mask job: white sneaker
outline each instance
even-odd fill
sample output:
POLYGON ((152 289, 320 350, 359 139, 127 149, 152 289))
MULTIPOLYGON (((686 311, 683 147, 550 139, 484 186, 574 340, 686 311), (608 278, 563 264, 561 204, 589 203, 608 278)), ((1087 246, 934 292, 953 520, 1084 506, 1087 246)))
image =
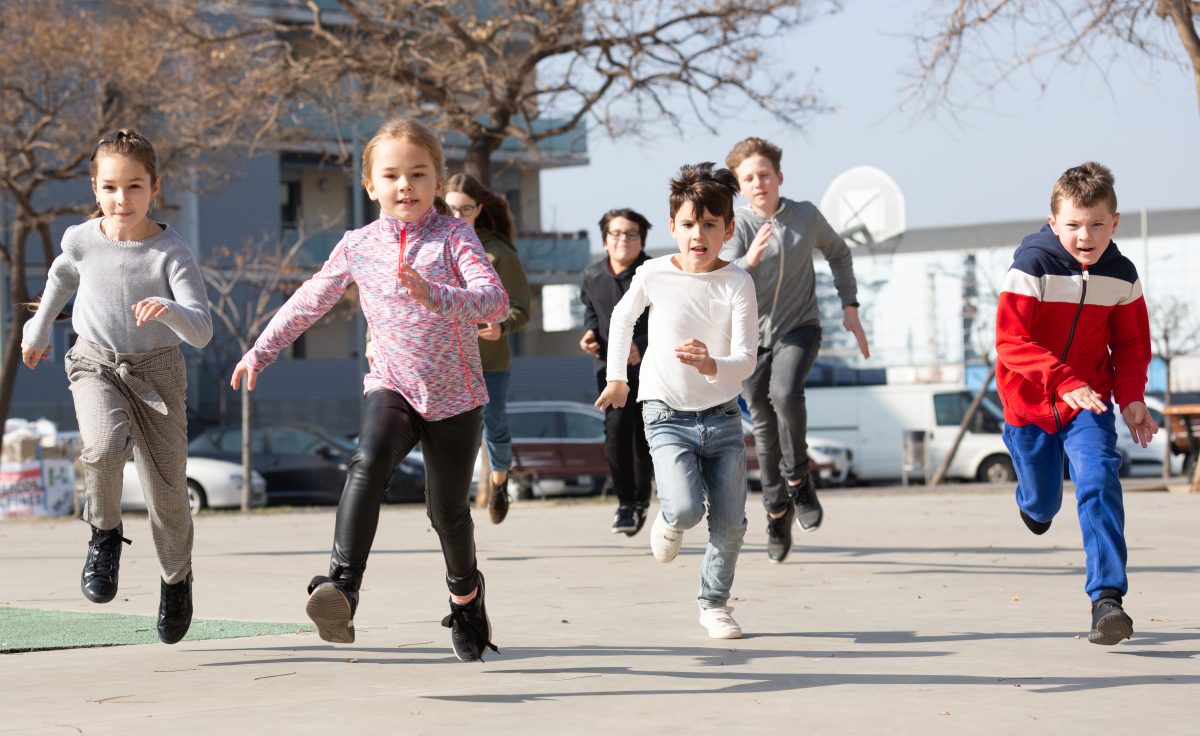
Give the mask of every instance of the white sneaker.
POLYGON ((664 564, 675 560, 682 542, 683 531, 667 525, 660 512, 656 517, 651 532, 651 548, 656 559, 664 564))
POLYGON ((731 615, 733 608, 728 606, 702 609, 699 620, 708 630, 710 638, 719 639, 742 639, 742 631, 740 627, 731 615))

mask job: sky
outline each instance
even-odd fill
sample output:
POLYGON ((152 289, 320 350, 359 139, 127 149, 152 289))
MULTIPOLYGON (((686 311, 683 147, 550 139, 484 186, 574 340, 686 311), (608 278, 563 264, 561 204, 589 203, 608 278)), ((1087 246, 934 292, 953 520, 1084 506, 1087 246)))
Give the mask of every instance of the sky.
POLYGON ((992 111, 968 112, 955 121, 936 121, 893 111, 902 100, 913 45, 905 33, 929 2, 848 2, 845 12, 818 20, 768 48, 803 81, 813 75, 826 101, 838 110, 815 118, 802 132, 787 128, 750 108, 744 118, 720 121, 715 137, 691 119, 683 139, 666 128, 649 140, 589 138, 590 165, 544 171, 541 176, 543 230, 591 231, 593 248, 600 249, 596 225, 604 210, 632 206, 655 224, 646 244, 651 248, 674 247, 668 236, 667 180, 681 164, 723 160, 733 144, 749 136, 765 137, 783 147, 783 196, 817 202, 836 175, 857 165, 873 165, 888 173, 904 192, 908 227, 915 228, 1041 218, 1047 213, 1052 182, 1066 169, 1093 158, 1113 168, 1122 211, 1200 207, 1200 107, 1190 75, 1164 65, 1151 72, 1137 56, 1135 64, 1118 62, 1106 80, 1096 69, 1065 67, 1056 70, 1045 92, 1029 75, 1021 75, 991 103, 992 111))

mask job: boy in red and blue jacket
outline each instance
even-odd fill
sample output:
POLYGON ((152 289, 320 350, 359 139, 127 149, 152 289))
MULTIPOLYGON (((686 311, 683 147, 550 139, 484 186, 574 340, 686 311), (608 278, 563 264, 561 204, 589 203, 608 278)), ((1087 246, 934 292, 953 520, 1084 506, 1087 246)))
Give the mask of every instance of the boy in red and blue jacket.
POLYGON ((1118 472, 1123 460, 1116 449, 1114 399, 1135 441, 1146 447, 1158 429, 1145 406, 1143 393, 1151 356, 1147 309, 1135 267, 1110 240, 1119 222, 1112 174, 1105 166, 1091 162, 1064 172, 1054 187, 1048 226, 1023 240, 1004 282, 997 313, 997 384, 1005 409, 1004 441, 1011 453, 1018 479, 1017 501, 1023 521, 1034 534, 1045 534, 1061 505, 1064 457, 1074 483, 1086 558, 1086 590, 1092 601, 1091 643, 1113 645, 1133 635, 1132 621, 1121 606, 1127 589, 1123 502, 1118 472))

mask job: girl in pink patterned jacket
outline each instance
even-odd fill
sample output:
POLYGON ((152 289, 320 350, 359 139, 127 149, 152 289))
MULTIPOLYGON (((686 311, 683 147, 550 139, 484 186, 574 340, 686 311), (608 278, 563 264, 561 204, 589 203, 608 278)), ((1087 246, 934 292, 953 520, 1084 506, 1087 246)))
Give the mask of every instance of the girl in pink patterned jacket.
POLYGON ((508 297, 472 228, 457 219, 436 214, 433 205, 444 180, 444 154, 437 138, 423 123, 404 117, 387 122, 363 150, 362 181, 371 199, 380 201, 380 220, 345 235, 321 270, 289 299, 236 368, 231 383, 236 390, 243 375, 253 391, 258 373, 338 301, 351 281, 358 285, 362 306, 375 341, 373 368, 363 381, 366 395, 358 448, 351 459, 337 515, 330 574, 312 579, 307 612, 325 641, 344 643, 354 642, 353 617, 368 556, 378 522, 380 504, 398 463, 420 442, 425 461, 428 510, 446 559, 451 612, 441 623, 452 630, 452 645, 460 661, 479 660, 489 646, 496 652, 484 603, 484 579, 477 569, 469 497, 472 471, 481 440, 483 404, 488 401, 478 351, 476 323, 498 322, 508 315, 508 297))

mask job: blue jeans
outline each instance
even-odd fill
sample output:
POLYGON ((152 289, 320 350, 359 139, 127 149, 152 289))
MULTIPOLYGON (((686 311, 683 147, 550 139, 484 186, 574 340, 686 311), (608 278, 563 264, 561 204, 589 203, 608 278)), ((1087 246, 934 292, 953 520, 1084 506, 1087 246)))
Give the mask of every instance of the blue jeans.
POLYGON ((512 441, 507 422, 506 403, 510 375, 510 371, 483 372, 483 375, 490 401, 484 406, 484 440, 487 446, 490 468, 494 471, 506 472, 512 468, 512 441))
POLYGON ((1070 475, 1076 486, 1077 507, 1086 558, 1086 592, 1093 601, 1099 599, 1104 591, 1114 589, 1124 595, 1128 588, 1126 573, 1127 549, 1123 534, 1124 519, 1122 491, 1118 473, 1122 463, 1121 454, 1117 452, 1114 409, 1110 403, 1108 412, 1098 415, 1086 410, 1079 414, 1059 432, 1051 435, 1035 425, 1017 427, 1006 423, 1002 437, 1011 454, 1018 479, 1016 497, 1019 508, 1038 522, 1049 522, 1061 508, 1064 458, 1069 461, 1070 475))
POLYGON ((746 530, 746 460, 740 408, 735 400, 699 412, 674 410, 661 401, 651 400, 642 403, 643 420, 654 467, 663 522, 676 529, 685 530, 696 526, 704 518, 707 504, 709 537, 700 571, 701 585, 698 601, 701 608, 722 607, 728 601, 738 558, 746 530))

